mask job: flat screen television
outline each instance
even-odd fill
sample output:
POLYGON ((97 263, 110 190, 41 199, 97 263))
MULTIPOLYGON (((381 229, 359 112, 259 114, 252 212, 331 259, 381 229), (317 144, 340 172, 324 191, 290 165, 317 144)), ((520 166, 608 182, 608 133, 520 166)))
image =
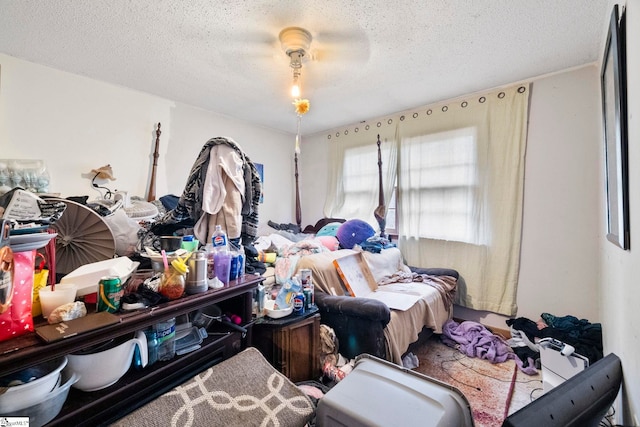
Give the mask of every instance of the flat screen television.
POLYGON ((612 353, 594 363, 584 370, 552 389, 529 404, 506 418, 503 423, 503 427, 533 427, 546 426, 579 427, 598 426, 613 403, 619 391, 623 379, 621 360, 612 353))

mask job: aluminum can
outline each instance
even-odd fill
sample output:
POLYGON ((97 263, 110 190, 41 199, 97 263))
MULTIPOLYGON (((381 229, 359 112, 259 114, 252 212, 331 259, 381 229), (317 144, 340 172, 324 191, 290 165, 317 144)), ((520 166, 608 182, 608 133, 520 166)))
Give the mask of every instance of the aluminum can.
POLYGON ((309 311, 312 307, 313 303, 313 297, 312 290, 308 287, 303 289, 303 292, 305 304, 305 309, 309 311))
POLYGON ((298 292, 294 297, 293 302, 293 313, 300 315, 304 314, 305 312, 305 298, 303 293, 302 292, 298 292))
POLYGON ((311 269, 301 269, 299 273, 300 275, 300 281, 302 286, 304 287, 311 283, 312 281, 312 273, 311 269))
POLYGON ((115 276, 105 276, 100 279, 99 284, 99 289, 97 301, 97 311, 105 311, 113 313, 118 311, 120 307, 120 301, 124 291, 123 290, 122 283, 119 277, 115 276))

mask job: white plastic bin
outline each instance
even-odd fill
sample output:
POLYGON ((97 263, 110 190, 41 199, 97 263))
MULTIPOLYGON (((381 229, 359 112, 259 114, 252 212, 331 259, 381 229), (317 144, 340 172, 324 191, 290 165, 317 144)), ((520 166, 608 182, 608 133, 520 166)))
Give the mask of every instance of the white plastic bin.
POLYGON ((438 426, 474 426, 470 403, 458 389, 434 379, 367 354, 358 356, 354 370, 329 391, 319 402, 316 417, 316 423, 319 427, 326 426, 346 426, 353 427, 390 426, 415 427, 438 426))

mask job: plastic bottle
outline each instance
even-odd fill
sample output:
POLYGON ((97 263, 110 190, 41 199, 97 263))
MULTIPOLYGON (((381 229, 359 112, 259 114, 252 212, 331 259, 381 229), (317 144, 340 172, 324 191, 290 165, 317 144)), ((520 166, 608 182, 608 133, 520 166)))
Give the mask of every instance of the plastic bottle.
POLYGON ((238 277, 238 270, 239 254, 237 250, 233 249, 230 252, 231 256, 230 267, 230 272, 229 279, 232 280, 236 280, 238 277))
POLYGON ((264 284, 260 283, 254 292, 253 310, 254 314, 258 319, 264 316, 264 307, 265 293, 265 289, 264 284))
POLYGON ((238 278, 241 278, 245 276, 245 275, 246 253, 243 245, 240 245, 239 253, 238 270, 238 278))
POLYGON ((215 254, 212 243, 208 243, 205 247, 205 249, 207 260, 207 279, 212 281, 215 277, 214 258, 215 254))
POLYGON ((157 360, 162 361, 167 361, 172 359, 175 354, 175 317, 159 323, 155 326, 158 341, 157 360))
POLYGON ((158 342, 156 330, 153 328, 149 328, 144 331, 147 338, 148 360, 148 365, 152 365, 154 363, 158 360, 158 347, 159 343, 158 342))
POLYGON ((224 252, 228 251, 228 241, 227 236, 225 232, 220 225, 216 225, 215 230, 212 236, 212 244, 214 252, 224 252))

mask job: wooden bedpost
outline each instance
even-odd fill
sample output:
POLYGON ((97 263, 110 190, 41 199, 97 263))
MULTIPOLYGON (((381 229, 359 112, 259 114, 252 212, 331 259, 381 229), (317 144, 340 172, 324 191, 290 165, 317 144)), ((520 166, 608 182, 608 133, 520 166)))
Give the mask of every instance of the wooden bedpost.
POLYGON ((151 202, 155 200, 155 186, 157 167, 157 160, 159 156, 159 140, 161 133, 161 123, 159 122, 157 126, 156 135, 155 146, 153 156, 153 163, 150 182, 147 201, 151 202))
POLYGON ((300 200, 299 183, 298 176, 299 178, 298 169, 298 154, 296 151, 294 155, 295 171, 295 192, 296 214, 296 224, 301 228, 301 207, 300 200))
POLYGON ((374 215, 380 227, 380 237, 382 238, 386 237, 384 232, 386 223, 386 208, 385 206, 384 195, 382 173, 381 145, 379 133, 377 136, 378 165, 379 185, 379 203, 378 207, 374 210, 374 215))

